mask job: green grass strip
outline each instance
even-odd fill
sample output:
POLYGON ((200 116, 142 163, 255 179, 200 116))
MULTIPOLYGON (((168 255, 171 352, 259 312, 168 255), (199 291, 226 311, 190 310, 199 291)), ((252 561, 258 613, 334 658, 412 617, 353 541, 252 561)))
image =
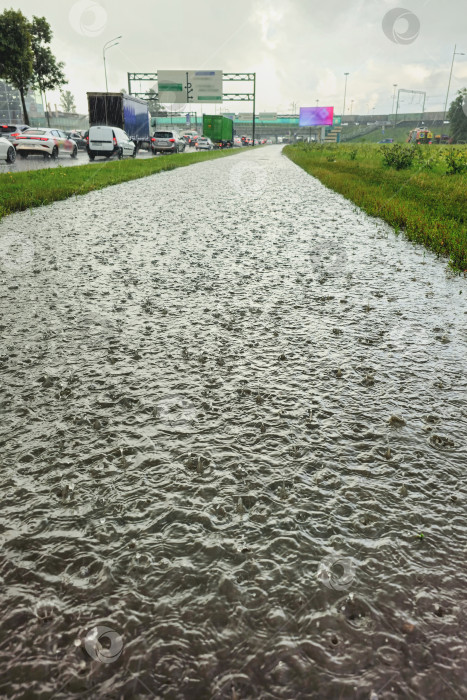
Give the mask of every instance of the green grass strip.
POLYGON ((438 255, 448 257, 450 266, 457 271, 467 272, 467 174, 447 175, 445 158, 448 146, 424 146, 423 159, 408 169, 399 171, 384 166, 379 147, 340 144, 327 146, 287 146, 282 150, 292 161, 320 180, 323 184, 346 197, 372 216, 380 217, 395 228, 396 233, 403 232, 409 240, 425 245, 438 255))
POLYGON ((201 162, 241 153, 243 149, 237 148, 228 150, 180 154, 141 159, 127 159, 119 161, 105 161, 80 166, 44 168, 39 170, 16 172, 7 172, 0 175, 0 219, 14 212, 40 206, 128 181, 145 177, 156 173, 190 165, 201 162))

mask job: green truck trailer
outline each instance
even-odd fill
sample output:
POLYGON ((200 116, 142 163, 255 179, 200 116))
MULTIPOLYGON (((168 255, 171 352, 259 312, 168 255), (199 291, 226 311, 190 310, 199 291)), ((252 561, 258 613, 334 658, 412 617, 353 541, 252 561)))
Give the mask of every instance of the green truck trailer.
POLYGON ((213 143, 220 147, 233 147, 233 139, 234 135, 233 120, 232 120, 221 115, 203 115, 203 136, 210 138, 213 143))

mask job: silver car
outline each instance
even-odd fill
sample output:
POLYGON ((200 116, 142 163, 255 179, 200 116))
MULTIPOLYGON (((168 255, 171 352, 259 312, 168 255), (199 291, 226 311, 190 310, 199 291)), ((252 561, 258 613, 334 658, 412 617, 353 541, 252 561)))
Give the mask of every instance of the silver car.
POLYGON ((0 137, 4 137, 13 142, 14 142, 16 138, 22 134, 26 129, 31 128, 27 125, 23 124, 2 124, 0 127, 0 137))
POLYGON ((186 146, 186 142, 181 137, 178 131, 174 130, 159 130, 154 132, 153 136, 151 139, 151 150, 154 155, 159 152, 164 153, 178 153, 185 150, 186 146))
POLYGON ((197 141, 196 148, 196 150, 212 150, 214 149, 214 145, 210 138, 206 137, 199 137, 197 141))

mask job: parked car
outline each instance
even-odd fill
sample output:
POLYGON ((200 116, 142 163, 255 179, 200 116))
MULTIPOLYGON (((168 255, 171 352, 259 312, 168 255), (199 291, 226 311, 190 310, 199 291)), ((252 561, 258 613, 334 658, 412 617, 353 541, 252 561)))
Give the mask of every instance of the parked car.
POLYGON ((214 149, 214 145, 210 138, 206 137, 199 137, 197 141, 196 148, 196 150, 212 150, 214 149))
POLYGON ((10 140, 4 137, 0 137, 0 160, 6 160, 7 163, 14 163, 16 159, 16 151, 10 140))
POLYGON ((75 142, 78 147, 79 150, 85 150, 87 145, 87 142, 80 132, 76 131, 72 131, 67 133, 67 137, 71 139, 75 142))
POLYGON ((67 137, 65 133, 57 129, 35 128, 29 128, 15 139, 14 144, 16 148, 17 154, 23 158, 27 158, 30 155, 41 155, 45 157, 57 158, 63 152, 69 155, 73 158, 77 158, 78 148, 75 142, 67 137))
POLYGON ((91 126, 88 133, 87 140, 87 152, 90 160, 94 160, 96 156, 103 156, 107 158, 115 155, 120 159, 126 156, 136 157, 136 145, 122 129, 116 127, 103 125, 104 126, 91 126))
POLYGON ((181 137, 178 131, 174 130, 158 130, 160 131, 155 131, 151 140, 151 148, 153 155, 159 152, 172 153, 178 153, 185 150, 186 146, 186 142, 181 137))
POLYGON ((9 124, 0 125, 0 137, 4 137, 11 141, 15 141, 16 138, 23 132, 30 127, 24 124, 17 124, 13 125, 9 124))

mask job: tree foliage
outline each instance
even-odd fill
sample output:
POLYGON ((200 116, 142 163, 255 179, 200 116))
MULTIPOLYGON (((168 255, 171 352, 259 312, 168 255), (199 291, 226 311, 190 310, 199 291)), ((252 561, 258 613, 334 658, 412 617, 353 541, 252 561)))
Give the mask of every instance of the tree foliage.
POLYGON ((50 26, 45 17, 37 17, 33 16, 32 22, 30 24, 31 44, 33 55, 33 84, 43 93, 47 90, 52 90, 67 83, 63 70, 64 66, 63 61, 58 63, 49 46, 52 38, 52 32, 50 26))
POLYGON ((60 104, 63 109, 63 111, 69 113, 76 112, 76 107, 74 97, 72 93, 68 90, 61 92, 60 104))
POLYGON ((467 89, 465 88, 458 91, 456 99, 451 103, 450 108, 447 114, 447 117, 450 122, 450 134, 454 142, 467 142, 467 89))
POLYGON ((76 112, 76 108, 75 99, 69 90, 64 90, 61 94, 60 101, 60 105, 63 109, 64 112, 76 112))
POLYGON ((43 93, 47 90, 54 89, 63 85, 67 82, 63 70, 64 64, 57 61, 49 46, 52 38, 52 32, 50 26, 45 17, 33 17, 30 23, 21 11, 11 10, 5 10, 0 16, 0 77, 20 91, 25 124, 30 122, 24 98, 30 88, 37 88, 43 93))
POLYGON ((148 108, 151 115, 154 115, 161 111, 164 111, 159 101, 158 96, 155 90, 152 87, 148 92, 149 97, 148 102, 148 108))
POLYGON ((30 123, 25 102, 25 95, 31 83, 33 75, 33 63, 34 57, 32 49, 32 41, 29 22, 21 11, 10 9, 3 12, 0 16, 0 78, 5 80, 11 85, 19 90, 21 98, 24 118, 25 123, 30 123))

